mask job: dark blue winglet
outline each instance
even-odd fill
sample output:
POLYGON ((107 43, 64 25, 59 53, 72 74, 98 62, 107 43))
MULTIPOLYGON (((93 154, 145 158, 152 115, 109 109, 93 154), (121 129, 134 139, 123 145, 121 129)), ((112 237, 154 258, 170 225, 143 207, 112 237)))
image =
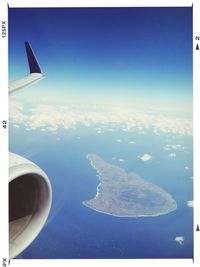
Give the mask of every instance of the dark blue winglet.
POLYGON ((25 42, 25 46, 28 60, 29 65, 30 73, 42 73, 41 69, 38 63, 31 47, 29 43, 27 42, 25 42))

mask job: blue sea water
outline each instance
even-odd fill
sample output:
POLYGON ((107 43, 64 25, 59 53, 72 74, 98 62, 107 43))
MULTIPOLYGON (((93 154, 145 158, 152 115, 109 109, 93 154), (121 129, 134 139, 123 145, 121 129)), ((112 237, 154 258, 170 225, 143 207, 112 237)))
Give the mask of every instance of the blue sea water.
POLYGON ((52 208, 47 223, 37 238, 18 258, 78 259, 89 258, 193 258, 193 209, 187 206, 187 201, 193 199, 192 166, 192 137, 167 134, 156 135, 151 132, 141 133, 125 132, 119 129, 98 134, 95 128, 85 127, 80 127, 76 129, 60 130, 55 134, 38 130, 32 131, 25 131, 25 129, 11 128, 10 135, 10 151, 28 158, 40 166, 47 174, 51 180, 53 192, 53 199, 52 208), (99 182, 96 172, 85 157, 89 153, 95 153, 107 162, 122 167, 128 172, 135 172, 141 177, 161 187, 171 194, 177 203, 177 209, 169 214, 154 217, 124 218, 116 217, 97 212, 82 205, 82 201, 92 199, 95 195, 97 186, 99 182), (185 148, 174 151, 167 151, 163 148, 168 144, 180 144, 185 148), (147 152, 153 159, 145 162, 138 158, 147 152), (182 236, 186 239, 181 245, 173 239, 178 236, 182 236), (169 157, 168 153, 176 153, 176 157, 169 157), (136 144, 129 144, 133 140, 136 144), (125 160, 121 163, 119 159, 125 160), (117 142, 118 138, 122 142, 117 142))

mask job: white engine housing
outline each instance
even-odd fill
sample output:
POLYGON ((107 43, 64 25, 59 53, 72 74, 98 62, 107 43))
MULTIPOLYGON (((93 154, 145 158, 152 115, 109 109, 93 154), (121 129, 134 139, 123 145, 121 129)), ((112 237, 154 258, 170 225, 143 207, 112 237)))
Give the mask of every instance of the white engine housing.
POLYGON ((36 237, 39 233, 43 227, 46 221, 51 207, 52 197, 52 191, 50 182, 47 176, 42 169, 32 162, 22 157, 12 153, 9 153, 9 254, 10 258, 14 258, 24 250, 36 237))

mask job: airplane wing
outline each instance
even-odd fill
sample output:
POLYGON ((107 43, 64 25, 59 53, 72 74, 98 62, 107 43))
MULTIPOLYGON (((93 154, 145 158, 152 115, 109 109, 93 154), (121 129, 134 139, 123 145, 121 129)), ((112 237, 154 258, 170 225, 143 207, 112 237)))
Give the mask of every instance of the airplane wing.
POLYGON ((9 94, 13 93, 14 92, 27 86, 31 85, 36 82, 44 78, 44 74, 42 73, 41 69, 37 60, 29 43, 27 42, 25 42, 26 53, 27 55, 30 73, 26 76, 23 78, 9 82, 9 94))
MULTIPOLYGON (((43 227, 47 219, 51 207, 52 199, 52 192, 50 180, 43 170, 38 166, 32 162, 16 154, 9 153, 9 258, 14 258, 24 250, 37 236, 43 227)), ((29 43, 25 41, 25 46, 27 55, 30 72, 26 77, 9 83, 9 94, 10 94, 22 88, 30 85, 44 78, 43 74, 37 60, 29 43)))

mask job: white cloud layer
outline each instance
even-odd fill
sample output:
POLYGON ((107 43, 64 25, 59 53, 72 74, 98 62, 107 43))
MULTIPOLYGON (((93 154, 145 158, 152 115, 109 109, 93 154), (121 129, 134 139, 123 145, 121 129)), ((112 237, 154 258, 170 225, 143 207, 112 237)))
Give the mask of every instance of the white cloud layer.
POLYGON ((184 236, 177 236, 176 238, 175 236, 175 241, 181 245, 183 245, 183 244, 185 240, 184 236))
MULTIPOLYGON (((155 134, 166 133, 182 135, 192 135, 192 119, 182 117, 169 114, 166 111, 162 113, 161 111, 157 112, 148 111, 147 109, 142 110, 130 107, 109 105, 105 106, 92 104, 70 103, 66 103, 57 101, 54 103, 46 101, 46 104, 38 104, 38 102, 26 102, 27 100, 20 101, 11 99, 9 105, 10 123, 16 128, 23 127, 28 130, 45 129, 54 132, 61 128, 67 129, 70 128, 74 128, 79 125, 83 125, 86 127, 92 126, 103 127, 102 129, 113 130, 120 127, 122 129, 127 132, 137 131, 140 133, 144 133, 150 130, 155 134)), ((180 149, 179 145, 168 145, 166 149, 173 149, 175 150, 180 149)), ((99 134, 103 132, 101 127, 97 131, 99 134)), ((133 141, 129 143, 133 144, 133 141)))
POLYGON ((152 157, 152 156, 146 153, 142 156, 138 158, 142 159, 140 160, 146 161, 150 160, 152 157))

